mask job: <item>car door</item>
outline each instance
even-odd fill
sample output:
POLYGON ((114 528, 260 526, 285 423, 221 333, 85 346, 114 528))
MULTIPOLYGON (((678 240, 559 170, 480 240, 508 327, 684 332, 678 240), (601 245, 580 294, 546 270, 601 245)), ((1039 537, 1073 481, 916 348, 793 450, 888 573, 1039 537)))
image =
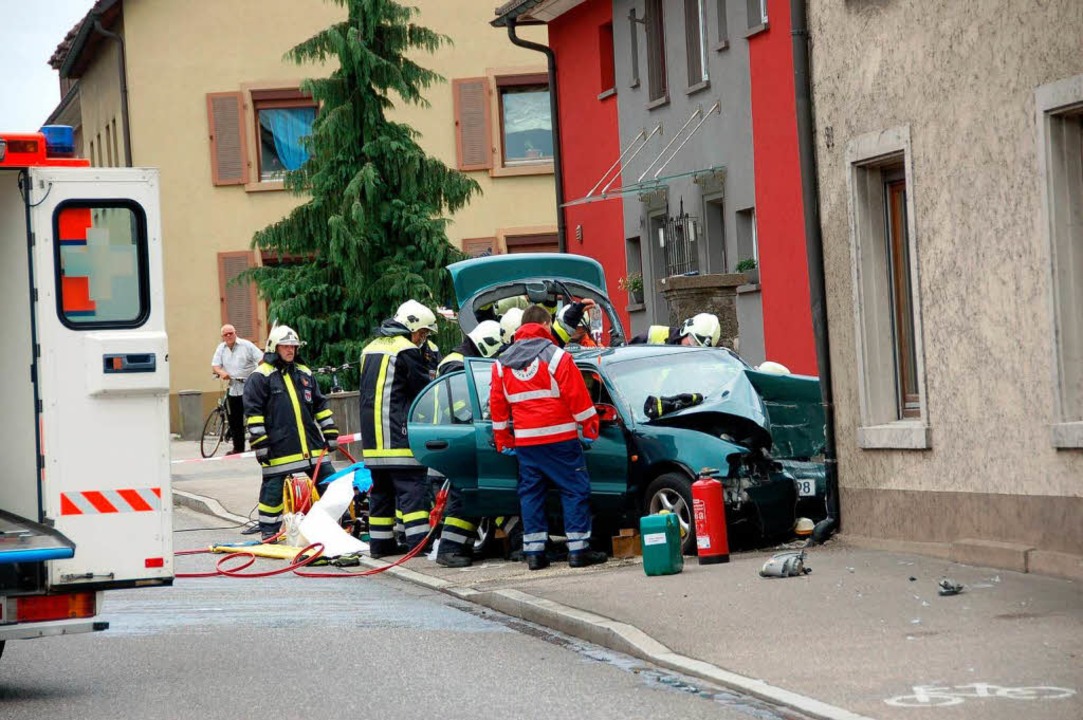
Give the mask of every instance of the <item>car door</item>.
POLYGON ((440 377, 425 388, 416 399, 411 408, 408 421, 408 433, 411 449, 417 461, 447 477, 455 487, 465 492, 477 489, 475 454, 475 427, 473 423, 475 409, 470 397, 466 374, 460 371, 440 377))
MULTIPOLYGON (((628 489, 629 455, 625 431, 620 420, 602 420, 598 438, 585 453, 592 491, 592 502, 597 509, 611 506, 616 507, 623 501, 628 489)), ((579 365, 594 405, 605 405, 614 406, 614 400, 601 373, 591 365, 579 365)), ((618 418, 621 413, 617 408, 618 418)))
POLYGON ((477 476, 477 515, 519 515, 519 505, 517 489, 518 477, 518 463, 514 456, 506 456, 497 452, 489 404, 493 361, 489 359, 471 358, 466 360, 471 395, 476 404, 475 409, 477 476))

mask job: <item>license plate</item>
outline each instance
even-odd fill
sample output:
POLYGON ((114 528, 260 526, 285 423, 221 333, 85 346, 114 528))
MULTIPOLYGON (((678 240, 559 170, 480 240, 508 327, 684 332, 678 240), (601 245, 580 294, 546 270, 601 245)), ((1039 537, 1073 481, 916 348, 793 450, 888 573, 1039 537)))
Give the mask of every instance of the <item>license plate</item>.
POLYGON ((808 497, 816 495, 816 483, 814 479, 801 479, 795 481, 797 486, 798 495, 801 497, 808 497))

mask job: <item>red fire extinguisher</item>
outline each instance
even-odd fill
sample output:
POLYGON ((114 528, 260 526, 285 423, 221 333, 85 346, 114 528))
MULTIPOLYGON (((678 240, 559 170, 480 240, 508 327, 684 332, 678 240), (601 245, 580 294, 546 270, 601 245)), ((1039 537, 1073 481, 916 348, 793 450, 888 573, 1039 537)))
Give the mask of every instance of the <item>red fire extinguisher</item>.
POLYGON ((697 544, 698 561, 700 565, 730 562, 722 483, 710 476, 715 470, 703 468, 696 482, 692 484, 693 506, 697 544))

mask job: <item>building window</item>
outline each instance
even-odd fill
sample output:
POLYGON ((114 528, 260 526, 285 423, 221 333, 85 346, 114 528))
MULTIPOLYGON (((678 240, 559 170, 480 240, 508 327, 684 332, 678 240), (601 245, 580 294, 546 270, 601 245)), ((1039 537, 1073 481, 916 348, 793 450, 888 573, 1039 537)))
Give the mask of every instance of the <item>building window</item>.
POLYGON ((646 23, 649 99, 653 104, 661 104, 668 100, 667 74, 665 40, 663 0, 646 0, 646 23))
POLYGON ((707 49, 708 35, 706 25, 706 0, 684 0, 685 28, 685 39, 689 88, 700 86, 709 81, 708 74, 707 49))
POLYGON ((717 50, 723 50, 729 47, 729 39, 727 15, 727 0, 716 0, 717 21, 718 39, 714 49, 717 50))
POLYGON ((259 150, 257 157, 260 182, 280 180, 285 172, 299 169, 309 156, 304 144, 303 139, 310 135, 316 115, 316 106, 312 99, 304 95, 298 90, 251 90, 252 104, 259 150))
POLYGON ((858 429, 858 445, 864 448, 927 449, 930 445, 925 396, 915 229, 913 224, 909 129, 901 128, 859 136, 847 148, 851 193, 851 249, 854 271, 854 307, 856 312, 862 423, 858 429))
POLYGON ((764 28, 768 22, 767 4, 768 0, 746 0, 747 12, 747 25, 750 30, 756 30, 764 28))
POLYGON ((547 76, 512 76, 497 78, 500 127, 501 153, 505 167, 553 163, 553 139, 550 97, 547 76))
POLYGON ((1037 122, 1039 137, 1039 168, 1044 197, 1045 226, 1050 248, 1053 310, 1053 362, 1055 373, 1053 444, 1058 448, 1083 448, 1083 74, 1037 88, 1036 94, 1037 122))
POLYGON ((599 46, 600 94, 613 93, 616 87, 614 48, 613 26, 611 22, 599 25, 599 46))

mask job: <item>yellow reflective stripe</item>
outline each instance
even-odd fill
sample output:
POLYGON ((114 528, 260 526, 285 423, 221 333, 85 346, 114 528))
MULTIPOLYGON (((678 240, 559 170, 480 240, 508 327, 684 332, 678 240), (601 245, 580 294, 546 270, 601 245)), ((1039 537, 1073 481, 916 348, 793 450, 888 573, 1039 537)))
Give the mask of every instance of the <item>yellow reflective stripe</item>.
POLYGON ((412 522, 423 519, 429 518, 430 514, 428 511, 416 511, 409 513, 403 514, 402 519, 404 523, 412 522))
POLYGON ((656 325, 649 328, 647 340, 648 344, 664 344, 668 338, 669 334, 669 328, 666 326, 656 325))
POLYGON ((268 436, 265 434, 250 440, 250 445, 254 447, 268 440, 268 436))
POLYGON ((307 459, 301 454, 293 454, 291 455, 285 456, 272 459, 269 461, 269 465, 274 466, 307 459))
POLYGON ((380 449, 378 450, 364 449, 364 457, 413 457, 412 451, 409 449, 380 449))
POLYGON ((274 514, 281 513, 284 508, 284 503, 281 503, 276 506, 267 505, 261 502, 262 503, 258 503, 258 510, 263 513, 270 514, 274 514))
POLYGON ((660 417, 663 413, 662 401, 660 397, 657 400, 657 408, 658 416, 660 417))
POLYGON ((386 354, 381 357, 381 362, 377 380, 374 406, 375 444, 377 448, 382 448, 384 443, 382 423, 383 413, 383 386, 386 379, 386 372, 391 356, 386 354))
POLYGON ((330 409, 326 409, 320 412, 315 415, 315 420, 321 420, 332 415, 332 411, 330 409))
POLYGON ((443 524, 459 528, 469 532, 472 532, 476 530, 476 525, 460 519, 452 517, 446 517, 443 524))
POLYGON ((555 333, 562 341, 566 342, 570 339, 571 335, 568 331, 566 331, 561 322, 557 321, 552 324, 552 329, 555 333))
POLYGON ((306 435, 302 424, 300 407, 291 377, 288 373, 283 373, 283 379, 292 404, 300 442, 302 451, 301 458, 306 458, 310 455, 308 447, 306 435))
POLYGON ((264 416, 260 415, 253 415, 248 418, 246 422, 247 425, 259 424, 263 424, 265 420, 264 416))
POLYGON ((372 526, 383 526, 390 527, 394 525, 394 518, 386 517, 377 517, 369 516, 369 524, 372 526))

